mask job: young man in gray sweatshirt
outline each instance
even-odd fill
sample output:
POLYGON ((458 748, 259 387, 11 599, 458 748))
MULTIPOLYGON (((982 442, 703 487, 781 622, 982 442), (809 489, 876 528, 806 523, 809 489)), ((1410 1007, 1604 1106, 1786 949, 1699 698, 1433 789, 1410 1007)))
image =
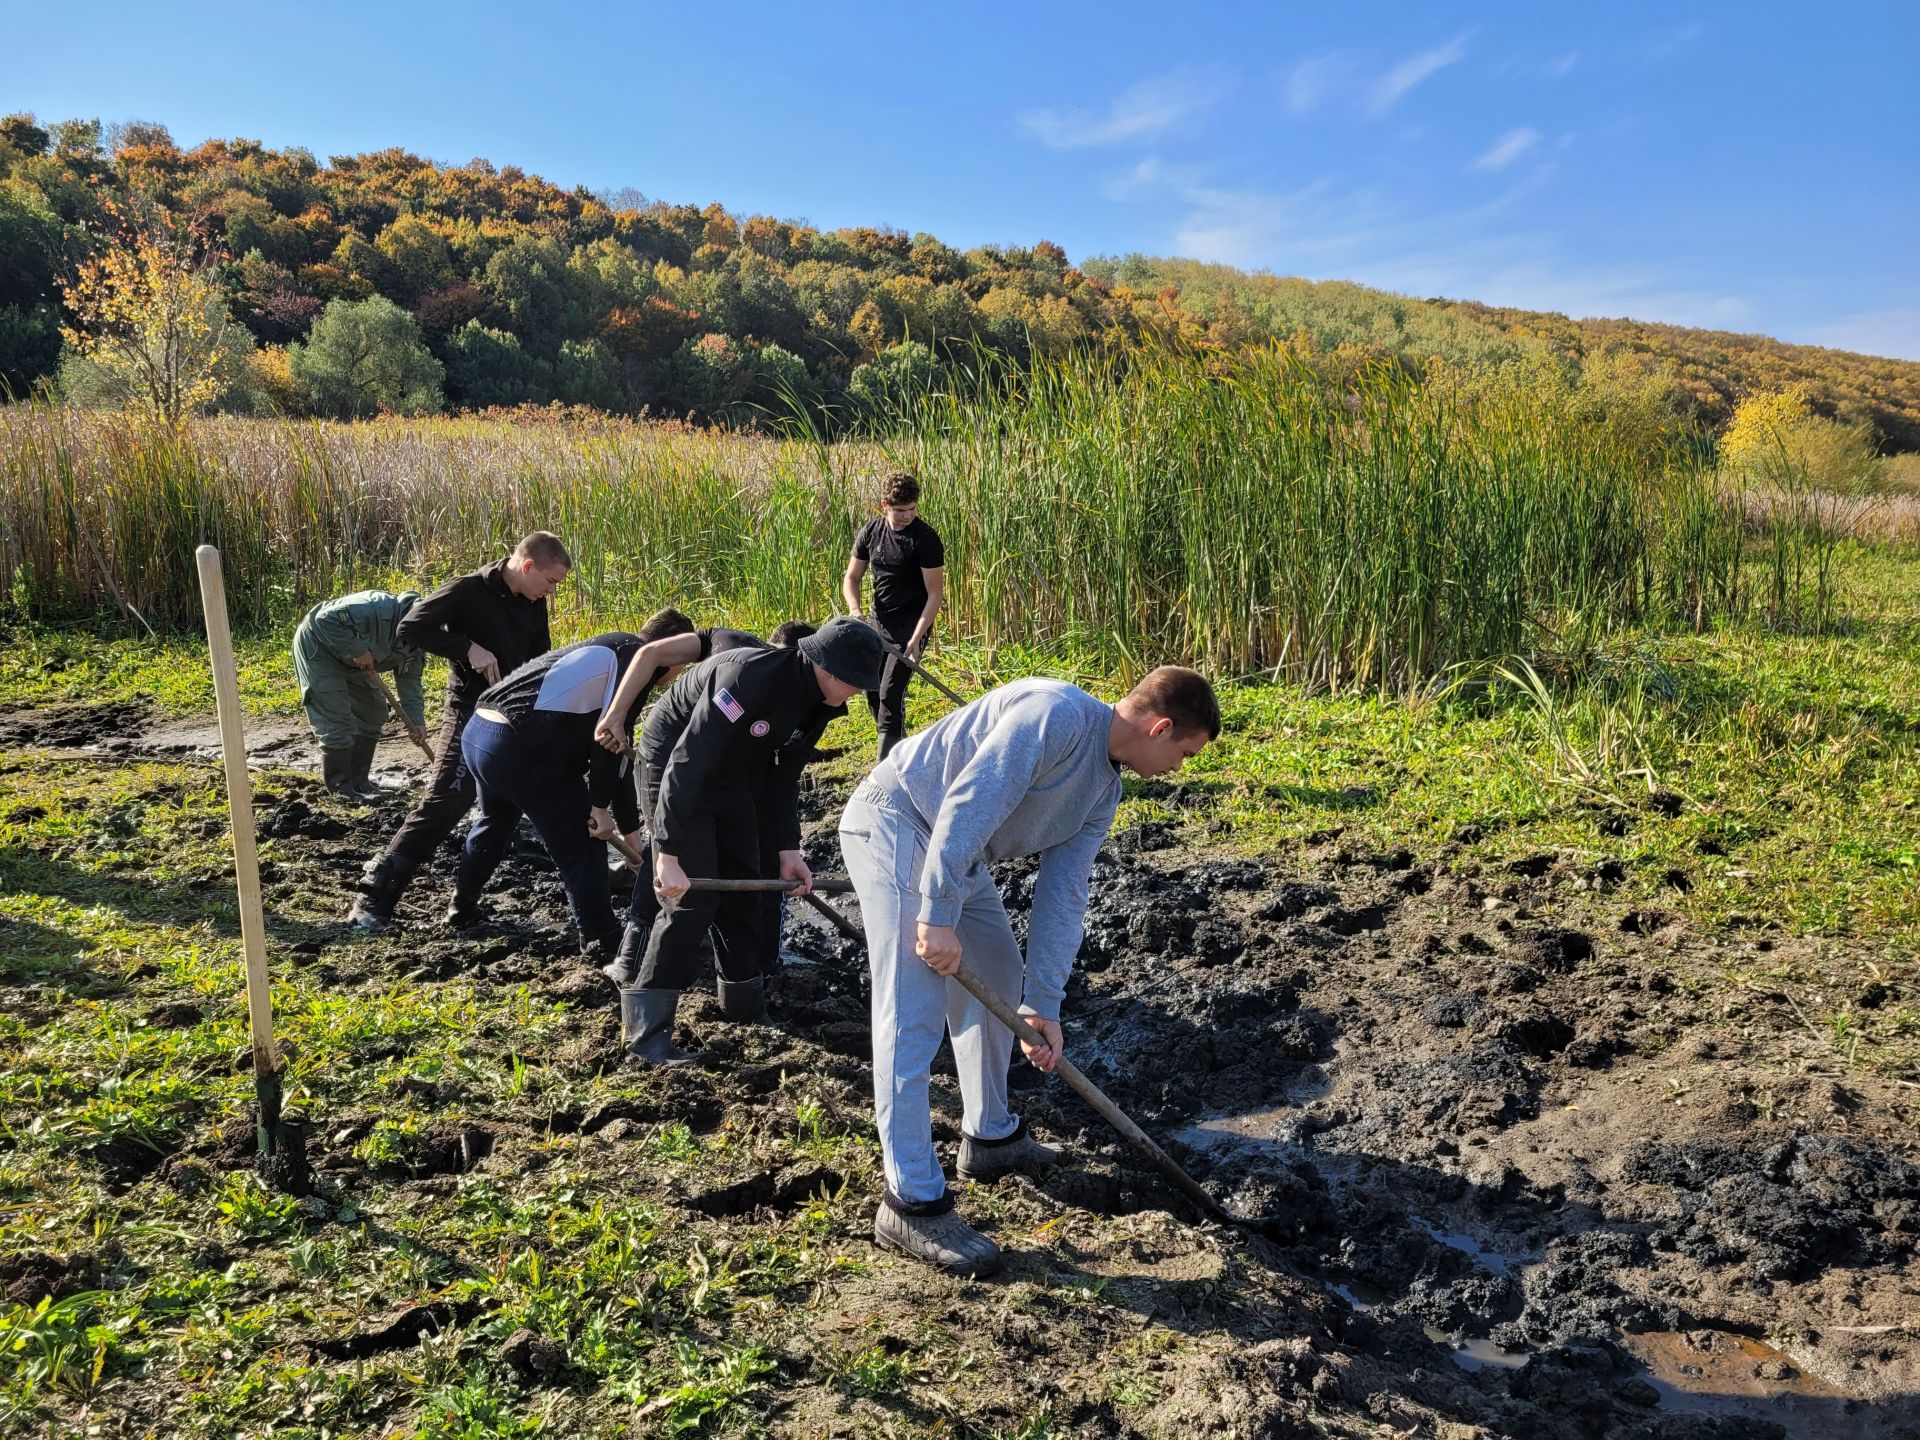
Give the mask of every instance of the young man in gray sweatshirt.
POLYGON ((871 969, 876 1117, 888 1186, 875 1220, 876 1243, 955 1273, 981 1275, 999 1265, 1000 1249, 956 1214, 931 1137, 929 1071, 944 1031, 951 1036, 964 1103, 960 1175, 982 1181, 1055 1163, 1060 1151, 1035 1140, 1007 1105, 1011 1033, 951 977, 963 962, 1003 999, 1022 993, 1021 1012, 1048 1043, 1022 1047, 1033 1065, 1050 1072, 1063 1054, 1059 1011, 1068 975, 1081 944, 1091 867, 1121 798, 1120 766, 1147 777, 1174 771, 1220 732, 1219 705, 1208 682, 1194 671, 1169 666, 1155 670, 1111 707, 1070 683, 1041 679, 1021 681, 994 690, 898 745, 856 790, 841 819, 840 842, 864 920, 871 969), (1028 854, 1040 856, 1024 961, 987 866, 1028 854))

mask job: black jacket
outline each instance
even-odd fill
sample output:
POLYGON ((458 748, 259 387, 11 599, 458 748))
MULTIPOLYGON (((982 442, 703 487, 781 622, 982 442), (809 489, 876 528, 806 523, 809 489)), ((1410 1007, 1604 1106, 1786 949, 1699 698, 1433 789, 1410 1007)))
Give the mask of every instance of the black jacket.
POLYGON ((847 709, 825 704, 810 663, 798 650, 741 648, 718 653, 683 673, 647 716, 639 748, 643 761, 657 779, 658 799, 652 819, 652 838, 657 851, 680 854, 682 839, 704 814, 727 813, 728 792, 751 794, 762 834, 779 850, 799 849, 798 791, 800 772, 828 723, 847 709))
POLYGON ((502 678, 551 648, 547 601, 522 599, 509 588, 504 575, 505 561, 498 561, 448 582, 416 603, 400 623, 396 638, 417 650, 439 655, 450 661, 447 700, 449 706, 471 710, 488 684, 485 678, 466 663, 468 648, 476 643, 495 654, 502 678))

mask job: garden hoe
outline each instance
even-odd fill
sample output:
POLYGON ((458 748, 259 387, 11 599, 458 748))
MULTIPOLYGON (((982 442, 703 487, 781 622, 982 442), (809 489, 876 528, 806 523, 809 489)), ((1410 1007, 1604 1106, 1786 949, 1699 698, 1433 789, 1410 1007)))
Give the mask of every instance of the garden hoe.
POLYGON ((306 1195, 310 1184, 302 1123, 282 1113, 284 1067, 274 1040, 255 830, 241 707, 227 609, 220 552, 212 545, 200 545, 196 557, 216 697, 234 847, 257 1111, 258 1168, 271 1187, 293 1195, 306 1195))

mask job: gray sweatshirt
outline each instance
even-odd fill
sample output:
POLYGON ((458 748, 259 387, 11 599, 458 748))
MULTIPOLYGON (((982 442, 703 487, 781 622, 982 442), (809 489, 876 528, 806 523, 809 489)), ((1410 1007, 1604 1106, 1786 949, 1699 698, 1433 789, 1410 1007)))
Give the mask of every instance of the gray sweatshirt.
POLYGON ((969 874, 984 863, 1037 854, 1041 857, 1030 916, 1024 1002, 1035 1014, 1057 1021, 1067 978, 1082 941, 1091 864, 1112 823, 1122 790, 1119 771, 1107 751, 1113 708, 1067 682, 1033 678, 997 688, 896 746, 870 780, 907 800, 930 832, 918 919, 925 924, 951 926, 958 920, 969 874))

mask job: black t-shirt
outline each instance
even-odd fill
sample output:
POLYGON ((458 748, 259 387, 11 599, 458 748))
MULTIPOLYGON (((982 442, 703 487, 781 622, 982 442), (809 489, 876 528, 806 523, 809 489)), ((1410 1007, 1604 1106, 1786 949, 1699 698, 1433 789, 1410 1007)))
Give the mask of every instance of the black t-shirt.
POLYGON ((913 625, 925 607, 928 597, 922 570, 944 568, 944 546, 936 531, 922 519, 917 518, 902 531, 894 531, 883 514, 867 524, 855 538, 853 556, 871 565, 875 617, 886 630, 913 625))

